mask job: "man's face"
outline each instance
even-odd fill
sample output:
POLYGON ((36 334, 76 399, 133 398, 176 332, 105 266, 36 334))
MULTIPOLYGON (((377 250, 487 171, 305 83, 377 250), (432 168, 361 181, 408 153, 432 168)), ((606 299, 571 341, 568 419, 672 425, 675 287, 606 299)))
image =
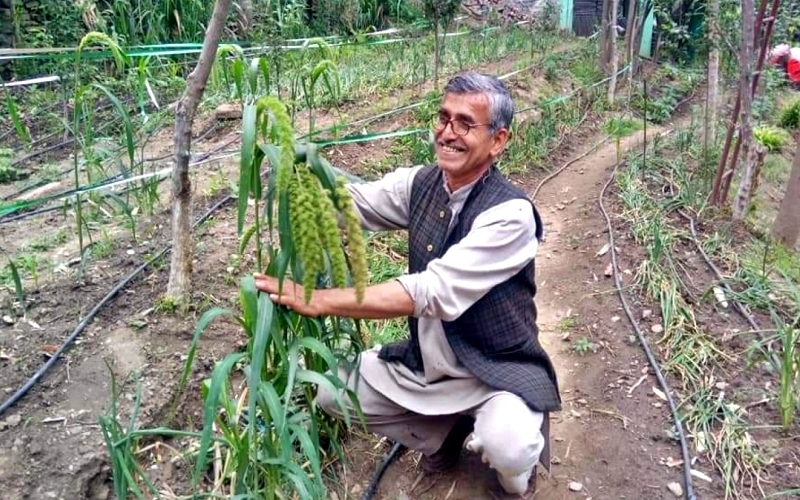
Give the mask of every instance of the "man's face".
POLYGON ((439 167, 446 173, 451 189, 456 189, 477 179, 491 164, 494 159, 502 150, 508 138, 508 132, 505 128, 491 134, 489 125, 491 121, 489 100, 485 94, 473 93, 475 94, 446 94, 440 106, 439 121, 434 130, 435 148, 439 167), (452 123, 446 122, 453 119, 452 123))

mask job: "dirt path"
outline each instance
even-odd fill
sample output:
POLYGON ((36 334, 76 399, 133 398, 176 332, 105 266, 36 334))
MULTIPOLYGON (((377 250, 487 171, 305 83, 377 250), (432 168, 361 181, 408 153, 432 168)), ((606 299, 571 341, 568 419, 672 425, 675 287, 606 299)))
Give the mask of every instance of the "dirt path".
MULTIPOLYGON (((655 396, 653 389, 657 382, 619 302, 611 277, 604 276, 611 256, 597 254, 608 241, 606 225, 598 206, 598 196, 616 161, 616 146, 610 141, 591 152, 600 135, 588 140, 575 157, 588 153, 543 186, 535 199, 546 225, 546 239, 537 258, 538 307, 541 340, 556 365, 564 403, 564 410, 554 415, 552 430, 553 471, 549 479, 541 469, 535 498, 552 500, 569 499, 642 499, 655 500, 677 498, 666 487, 671 482, 682 483, 682 468, 664 465, 670 456, 674 462, 680 460, 680 448, 667 435, 673 425, 667 405, 655 396)), ((439 477, 421 477, 416 466, 417 454, 407 454, 390 467, 383 479, 376 499, 455 500, 493 500, 499 487, 493 473, 473 454, 466 452, 458 470, 439 477)), ((640 131, 621 142, 624 149, 640 148, 644 134, 640 131)), ((615 233, 619 254, 632 242, 615 233)), ((623 267, 623 283, 632 281, 634 268, 623 267)), ((358 498, 360 486, 347 490, 346 498, 358 498)), ((530 194, 536 189, 536 183, 529 181, 523 184, 530 194)), ((377 455, 378 450, 364 448, 353 452, 377 455)), ((648 140, 663 129, 653 127, 648 130, 648 140)))

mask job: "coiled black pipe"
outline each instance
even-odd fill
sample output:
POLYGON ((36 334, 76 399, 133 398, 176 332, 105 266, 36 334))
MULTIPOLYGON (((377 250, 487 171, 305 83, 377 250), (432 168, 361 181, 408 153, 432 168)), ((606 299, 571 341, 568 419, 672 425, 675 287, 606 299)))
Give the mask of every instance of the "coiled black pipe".
POLYGON ((600 193, 598 200, 599 207, 606 221, 609 239, 612 268, 616 289, 623 307, 631 325, 634 329, 650 364, 663 391, 667 398, 680 442, 683 461, 684 483, 684 499, 689 500, 696 500, 692 485, 691 466, 691 459, 685 434, 677 408, 667 383, 643 333, 638 322, 635 318, 624 295, 622 285, 620 281, 616 255, 612 224, 603 202, 604 195, 614 178, 619 166, 617 163, 600 193))
POLYGON ((374 496, 376 494, 379 483, 383 475, 390 464, 399 457, 402 452, 407 448, 399 443, 395 443, 388 453, 384 457, 379 465, 364 494, 361 500, 371 500, 374 496))
MULTIPOLYGON (((99 311, 116 296, 119 292, 148 267, 168 253, 171 248, 171 243, 167 245, 123 279, 97 303, 59 347, 53 355, 8 399, 0 407, 0 416, 23 397, 59 358, 94 318, 99 311)), ((204 222, 218 210, 235 198, 227 196, 211 206, 193 225, 192 230, 204 222)))

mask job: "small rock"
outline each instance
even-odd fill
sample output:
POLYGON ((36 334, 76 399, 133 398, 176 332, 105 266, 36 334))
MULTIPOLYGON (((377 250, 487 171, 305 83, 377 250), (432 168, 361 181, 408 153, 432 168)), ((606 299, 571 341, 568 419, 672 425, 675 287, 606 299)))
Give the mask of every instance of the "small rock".
POLYGON ((663 333, 664 329, 663 328, 660 324, 656 324, 651 326, 651 331, 656 334, 658 334, 663 333))
POLYGON ((667 488, 677 497, 682 497, 683 495, 683 490, 682 486, 678 483, 676 482, 672 482, 667 485, 667 488))
POLYGON ((223 103, 216 109, 214 114, 216 119, 221 121, 228 120, 236 120, 242 118, 242 111, 241 107, 235 103, 223 103))
POLYGON ((29 452, 31 456, 35 456, 40 454, 44 451, 44 447, 41 443, 37 442, 34 442, 29 445, 29 452))
POLYGON ((619 322, 620 321, 620 317, 618 316, 613 316, 611 319, 611 321, 615 323, 615 322, 619 322))
POLYGON ((583 405, 587 405, 588 403, 587 399, 581 398, 576 401, 576 402, 583 405))
POLYGON ((355 496, 359 496, 362 490, 362 488, 359 484, 355 484, 351 489, 350 493, 355 496))
POLYGON ((17 414, 9 416, 6 420, 6 423, 8 427, 15 427, 21 423, 22 419, 21 415, 17 414))
POLYGON ((12 317, 8 315, 4 315, 2 318, 4 323, 9 324, 7 325, 12 325, 15 323, 13 318, 12 317))
POLYGON ((642 319, 646 319, 652 316, 652 310, 650 309, 646 309, 642 311, 642 319))
POLYGON ((574 492, 578 492, 582 491, 583 487, 583 485, 579 482, 574 481, 570 482, 568 486, 569 490, 574 492))

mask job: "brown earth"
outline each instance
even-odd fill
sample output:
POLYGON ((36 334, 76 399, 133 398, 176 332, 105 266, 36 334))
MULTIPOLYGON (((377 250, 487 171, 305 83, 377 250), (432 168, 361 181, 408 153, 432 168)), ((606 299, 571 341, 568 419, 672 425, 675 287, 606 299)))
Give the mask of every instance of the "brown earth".
MULTIPOLYGON (((538 258, 538 303, 542 340, 557 365, 565 409, 554 416, 552 431, 554 462, 552 478, 539 477, 539 498, 654 499, 676 498, 665 485, 681 481, 681 468, 664 465, 680 459, 680 450, 667 433, 673 426, 667 406, 651 390, 657 383, 623 313, 611 279, 604 275, 610 254, 596 255, 608 240, 605 224, 597 209, 597 197, 616 160, 615 145, 608 143, 571 165, 539 191, 536 200, 546 224, 547 237, 538 258), (587 352, 579 354, 570 348, 585 336, 587 352), (568 491, 569 482, 580 482, 582 491, 568 491)), ((172 315, 153 309, 166 285, 166 272, 150 269, 119 293, 112 305, 101 311, 69 352, 29 393, 0 419, 0 477, 4 499, 110 499, 109 467, 97 418, 107 410, 111 389, 107 361, 121 380, 132 370, 141 370, 143 408, 137 426, 164 425, 168 406, 173 399, 188 344, 200 315, 212 305, 236 308, 238 273, 232 256, 237 246, 235 211, 225 209, 197 234, 194 306, 185 313, 172 315)), ((68 279, 45 280, 30 299, 28 321, 0 325, 0 369, 5 401, 42 361, 49 345, 59 344, 94 303, 118 280, 167 240, 169 221, 163 210, 150 226, 141 230, 143 243, 135 246, 120 234, 115 252, 88 267, 84 284, 72 285, 68 279)), ((447 476, 418 478, 415 453, 408 453, 388 469, 375 499, 491 499, 497 486, 490 471, 469 453, 458 469, 447 476)), ((209 372, 215 361, 244 345, 241 331, 221 320, 205 331, 188 394, 179 409, 177 425, 187 428, 199 426, 198 384, 209 372)), ((351 459, 340 472, 338 498, 360 498, 385 447, 372 437, 354 435, 347 447, 351 459)), ((385 158, 386 150, 377 146, 354 146, 331 153, 333 163, 356 171, 364 161, 385 158)), ((589 122, 553 156, 560 161, 581 154, 599 139, 589 122)), ((54 216, 4 228, 2 236, 17 239, 70 222, 54 216)), ((169 450, 162 449, 156 474, 165 486, 181 481, 181 461, 171 466, 169 450)), ((622 261, 623 282, 631 282, 637 248, 617 230, 617 245, 626 259, 622 261)), ((698 499, 720 499, 719 490, 695 481, 698 499)), ((527 175, 516 180, 532 193, 542 175, 527 175)), ((122 399, 123 415, 128 415, 132 396, 128 389, 122 399)), ((641 132, 625 140, 625 147, 635 148, 641 139, 641 132)), ((222 195, 201 198, 197 206, 208 206, 222 195)), ((234 173, 235 163, 218 163, 219 168, 234 173)), ((484 69, 510 68, 513 62, 505 61, 484 69)), ((710 475, 709 465, 701 461, 694 467, 710 475)), ((198 174, 198 194, 209 186, 198 174)), ((659 318, 656 313, 643 323, 648 326, 659 318)), ((639 320, 645 306, 636 306, 639 320)), ((241 268, 252 267, 251 257, 241 268)), ((218 144, 228 137, 213 137, 218 144)))

